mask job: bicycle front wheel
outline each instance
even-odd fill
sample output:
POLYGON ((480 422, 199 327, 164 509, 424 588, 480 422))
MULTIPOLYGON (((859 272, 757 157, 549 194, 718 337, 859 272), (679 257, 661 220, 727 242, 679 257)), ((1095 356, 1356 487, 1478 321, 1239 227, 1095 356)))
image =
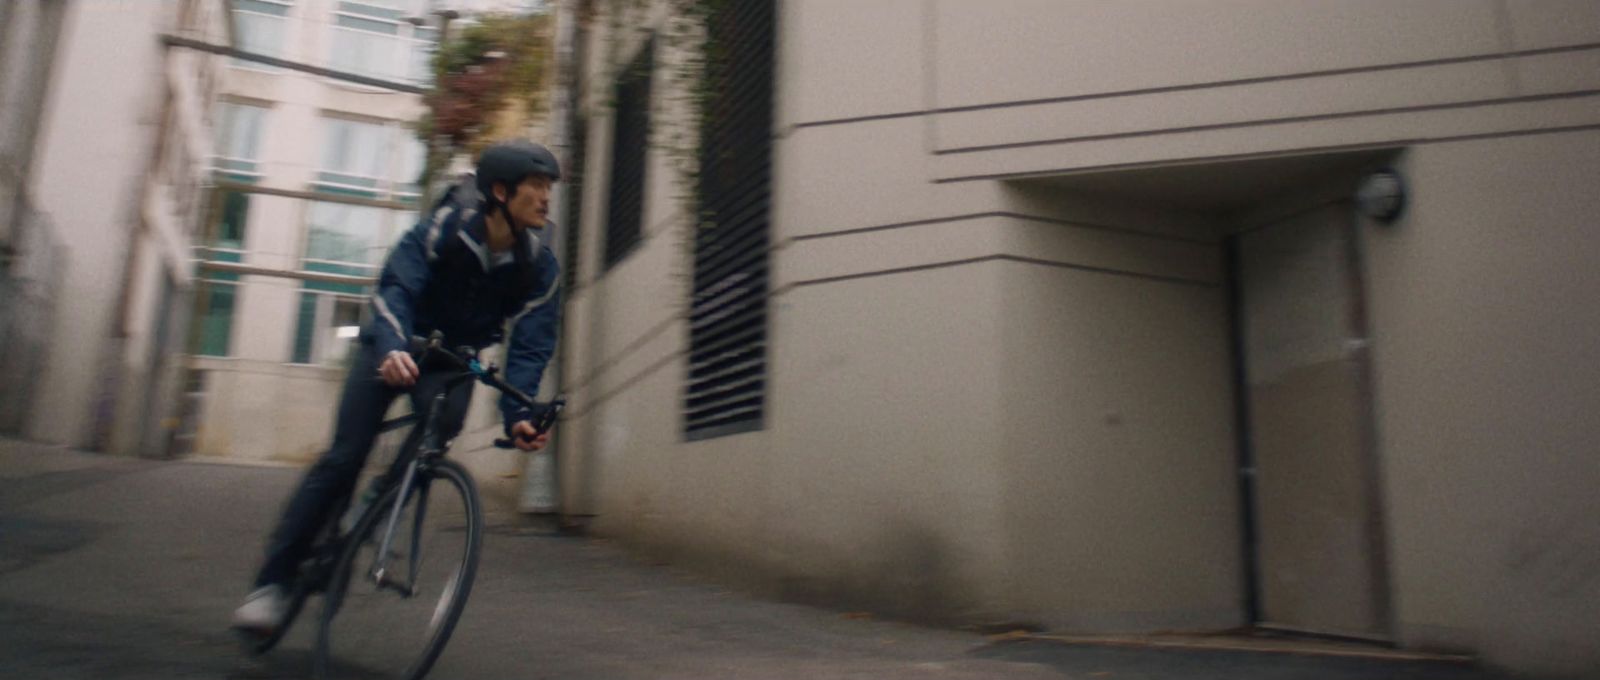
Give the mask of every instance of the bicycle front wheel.
POLYGON ((445 646, 463 610, 472 585, 482 541, 483 519, 475 483, 465 469, 453 461, 440 460, 423 466, 409 489, 396 488, 381 496, 352 531, 334 570, 325 600, 316 658, 318 677, 367 677, 373 675, 417 680, 429 671, 445 646), (395 502, 405 491, 398 520, 391 523, 395 502), (386 538, 390 546, 387 553, 379 554, 386 538))

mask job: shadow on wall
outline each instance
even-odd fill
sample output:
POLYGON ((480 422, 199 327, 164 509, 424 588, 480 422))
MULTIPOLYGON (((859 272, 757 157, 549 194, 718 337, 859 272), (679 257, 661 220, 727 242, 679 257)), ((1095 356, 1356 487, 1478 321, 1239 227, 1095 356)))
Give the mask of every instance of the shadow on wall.
POLYGON ((938 626, 954 627, 973 623, 977 617, 976 598, 971 595, 972 586, 961 579, 948 547, 933 533, 910 522, 900 520, 884 523, 885 531, 872 544, 874 550, 847 556, 840 555, 830 566, 808 562, 812 568, 802 573, 803 565, 790 564, 773 579, 777 597, 783 600, 844 610, 869 612, 880 617, 938 626))

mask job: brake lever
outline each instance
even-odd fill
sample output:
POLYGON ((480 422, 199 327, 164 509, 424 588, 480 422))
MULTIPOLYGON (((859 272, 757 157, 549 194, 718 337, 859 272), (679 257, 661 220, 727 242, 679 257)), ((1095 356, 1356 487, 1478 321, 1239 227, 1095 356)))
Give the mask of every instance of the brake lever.
MULTIPOLYGON (((548 432, 554 425, 560 412, 564 409, 566 402, 565 398, 558 397, 547 404, 535 423, 535 438, 548 432)), ((507 449, 512 449, 516 448, 515 442, 509 438, 496 438, 493 443, 496 448, 507 449)))

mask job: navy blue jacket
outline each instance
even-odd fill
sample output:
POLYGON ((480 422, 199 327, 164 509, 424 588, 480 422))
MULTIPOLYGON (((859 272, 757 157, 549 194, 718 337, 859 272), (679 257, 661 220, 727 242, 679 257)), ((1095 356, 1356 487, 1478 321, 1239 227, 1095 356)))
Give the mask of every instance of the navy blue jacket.
MULTIPOLYGON (((520 231, 511 252, 493 255, 488 247, 481 199, 469 176, 438 202, 432 215, 419 222, 391 251, 380 276, 373 300, 373 320, 362 330, 363 340, 374 345, 380 356, 407 348, 411 337, 443 332, 447 348, 468 345, 478 349, 500 342, 507 319, 512 330, 504 379, 525 393, 534 396, 557 341, 560 304, 558 263, 549 246, 542 246, 533 231, 520 231)), ((526 408, 504 397, 499 401, 506 428, 531 416, 526 408)))

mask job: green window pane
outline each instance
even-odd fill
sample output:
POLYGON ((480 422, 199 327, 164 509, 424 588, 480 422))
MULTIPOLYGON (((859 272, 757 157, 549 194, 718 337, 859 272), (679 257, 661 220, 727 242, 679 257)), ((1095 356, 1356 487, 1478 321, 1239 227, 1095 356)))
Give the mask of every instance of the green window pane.
POLYGON ((312 346, 315 328, 317 301, 318 296, 313 293, 302 293, 292 358, 292 363, 311 363, 312 356, 312 346))
POLYGON ((405 13, 402 9, 372 3, 356 2, 346 0, 339 3, 339 11, 370 16, 395 21, 401 19, 405 13))
POLYGON ((195 349, 196 354, 207 356, 227 357, 229 353, 232 320, 235 303, 236 287, 230 284, 207 283, 206 287, 199 332, 195 349))
MULTIPOLYGON (((352 266, 326 262, 304 262, 305 271, 369 277, 375 274, 371 268, 352 266)), ((370 294, 370 287, 365 285, 318 281, 306 281, 303 286, 307 290, 324 291, 356 296, 365 296, 370 294)))
POLYGON ((309 213, 305 257, 308 267, 313 261, 359 265, 353 269, 340 269, 331 273, 347 273, 352 275, 371 276, 384 257, 386 236, 391 212, 381 208, 326 202, 316 202, 311 205, 309 213))
POLYGON ((245 184, 253 184, 259 182, 259 177, 254 175, 250 175, 231 172, 219 172, 215 173, 219 180, 245 184))
POLYGON ((376 187, 378 183, 377 178, 358 176, 332 172, 323 171, 318 173, 318 181, 328 183, 350 185, 361 187, 376 187))
POLYGON ((219 225, 212 243, 213 247, 233 249, 242 249, 244 245, 246 224, 249 208, 249 195, 241 192, 227 192, 224 196, 219 225))
POLYGON ((278 16, 287 16, 289 7, 285 5, 276 3, 266 2, 259 0, 235 0, 234 7, 239 10, 257 12, 278 16))

